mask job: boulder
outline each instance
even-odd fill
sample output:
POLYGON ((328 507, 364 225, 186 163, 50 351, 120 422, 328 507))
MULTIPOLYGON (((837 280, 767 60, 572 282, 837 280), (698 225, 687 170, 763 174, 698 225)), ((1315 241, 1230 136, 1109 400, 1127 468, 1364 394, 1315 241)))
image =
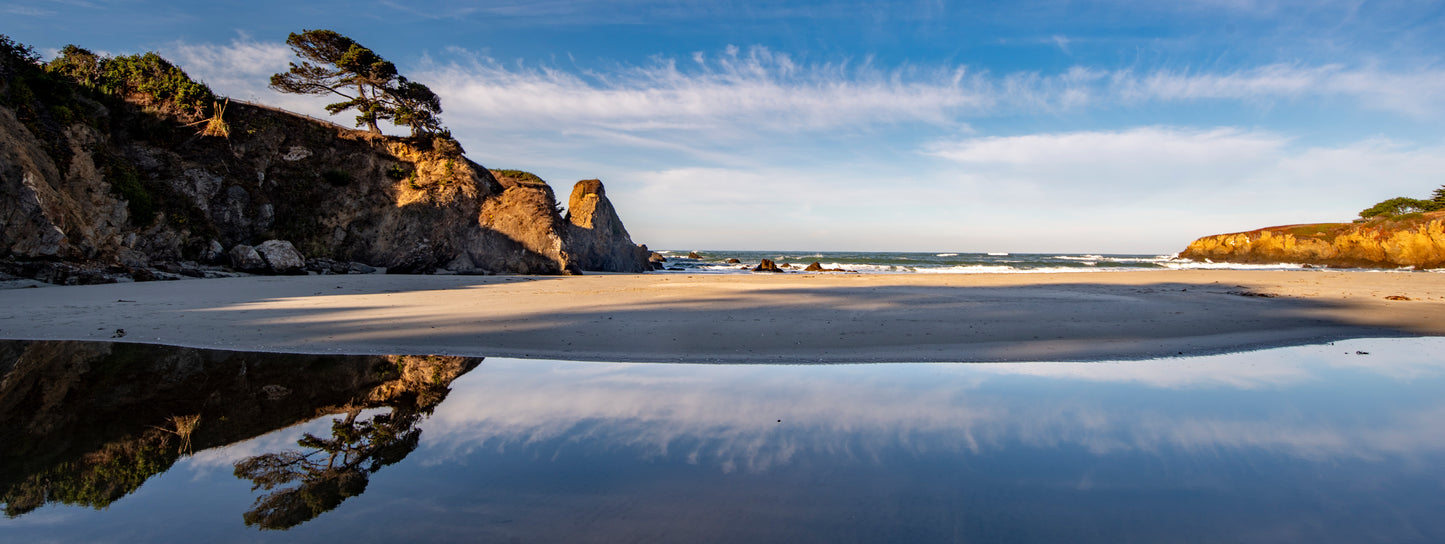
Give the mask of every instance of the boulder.
POLYGON ((781 273, 785 271, 780 268, 772 261, 767 259, 763 259, 758 266, 751 270, 755 272, 770 272, 781 273))
POLYGON ((654 252, 650 252, 648 259, 650 263, 661 263, 666 261, 668 259, 666 257, 658 253, 654 252))
POLYGON ((272 239, 266 241, 255 247, 255 250, 264 261, 269 269, 276 274, 305 274, 305 267, 306 263, 304 258, 289 241, 272 239))
POLYGON ((687 256, 687 258, 692 259, 702 259, 703 257, 696 252, 691 250, 687 256))
POLYGON ((813 262, 804 269, 805 272, 846 272, 846 270, 839 268, 823 268, 819 262, 813 262))
POLYGON ((224 249, 219 241, 212 239, 203 250, 201 256, 201 261, 208 264, 218 264, 226 254, 224 249))
POLYGON ((250 272, 266 270, 267 264, 253 246, 241 244, 233 247, 228 253, 232 268, 237 270, 250 272))
POLYGON ((735 258, 730 258, 725 261, 728 264, 740 264, 741 262, 739 259, 735 258))

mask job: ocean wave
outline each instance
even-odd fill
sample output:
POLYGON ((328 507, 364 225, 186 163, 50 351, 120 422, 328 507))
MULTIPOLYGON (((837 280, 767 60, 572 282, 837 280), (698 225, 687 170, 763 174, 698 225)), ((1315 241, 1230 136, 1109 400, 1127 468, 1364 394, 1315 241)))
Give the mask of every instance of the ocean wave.
POLYGON ((1252 270, 1292 270, 1305 269, 1307 265, 1298 263, 1252 264, 1228 263, 1218 263, 1210 261, 1195 261, 1187 259, 1179 259, 1161 263, 1165 267, 1171 269, 1185 270, 1192 269, 1229 269, 1252 270))
MULTIPOLYGON (((772 259, 780 265, 790 264, 789 271, 800 272, 808 263, 817 262, 825 268, 864 274, 905 274, 928 273, 963 274, 996 273, 1003 274, 1212 269, 1260 270, 1297 270, 1310 268, 1299 263, 1250 264, 1220 263, 1175 258, 1171 255, 1035 254, 1014 254, 1007 260, 979 253, 823 252, 713 251, 701 260, 680 258, 687 253, 676 250, 659 250, 669 257, 667 267, 680 269, 661 271, 665 273, 724 274, 747 274, 763 259, 772 259), (724 263, 727 258, 738 258, 742 263, 724 263)), ((1436 269, 1429 272, 1445 273, 1445 269, 1436 269)))
POLYGON ((1159 256, 1157 257, 1101 257, 1099 260, 1112 263, 1140 263, 1151 264, 1164 263, 1175 259, 1171 256, 1159 256))

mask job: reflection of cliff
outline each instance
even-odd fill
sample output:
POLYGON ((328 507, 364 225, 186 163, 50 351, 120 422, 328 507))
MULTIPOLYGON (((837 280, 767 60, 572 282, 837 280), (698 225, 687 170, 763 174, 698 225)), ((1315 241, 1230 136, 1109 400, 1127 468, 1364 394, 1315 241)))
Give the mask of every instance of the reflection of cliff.
POLYGON ((1301 263, 1325 266, 1348 267, 1399 267, 1434 268, 1445 267, 1445 212, 1434 212, 1390 218, 1378 218, 1359 223, 1296 225, 1267 228, 1246 232, 1206 236, 1191 243, 1178 257, 1222 262, 1267 264, 1280 263, 1301 263))
POLYGON ((394 413, 425 414, 446 396, 451 381, 479 364, 481 360, 455 357, 337 356, 243 353, 144 345, 73 342, 0 342, 0 496, 8 516, 22 515, 49 502, 104 507, 135 490, 150 477, 168 469, 183 453, 230 444, 330 413, 356 413, 365 408, 390 406, 394 413))

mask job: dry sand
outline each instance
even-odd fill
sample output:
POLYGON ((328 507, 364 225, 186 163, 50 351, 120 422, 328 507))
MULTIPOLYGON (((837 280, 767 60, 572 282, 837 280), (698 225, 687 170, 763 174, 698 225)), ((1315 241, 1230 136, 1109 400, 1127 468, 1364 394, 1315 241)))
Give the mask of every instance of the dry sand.
POLYGON ((0 339, 109 340, 124 328, 123 341, 241 350, 368 354, 449 354, 580 360, 693 362, 809 362, 1101 360, 1212 353, 1355 338, 1445 334, 1445 273, 1298 271, 1149 271, 1057 274, 915 275, 592 275, 576 277, 348 276, 266 277, 0 290, 0 339))

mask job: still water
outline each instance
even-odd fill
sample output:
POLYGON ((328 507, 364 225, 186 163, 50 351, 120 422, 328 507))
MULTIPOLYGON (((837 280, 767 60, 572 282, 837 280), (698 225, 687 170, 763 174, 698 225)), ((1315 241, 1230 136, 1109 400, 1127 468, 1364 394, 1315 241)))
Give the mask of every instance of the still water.
POLYGON ((1195 358, 1111 363, 884 364, 831 366, 616 364, 489 358, 292 356, 69 342, 0 343, 0 486, 6 514, 0 521, 0 542, 283 541, 588 541, 1371 542, 1441 542, 1445 531, 1445 338, 1366 340, 1195 358))

